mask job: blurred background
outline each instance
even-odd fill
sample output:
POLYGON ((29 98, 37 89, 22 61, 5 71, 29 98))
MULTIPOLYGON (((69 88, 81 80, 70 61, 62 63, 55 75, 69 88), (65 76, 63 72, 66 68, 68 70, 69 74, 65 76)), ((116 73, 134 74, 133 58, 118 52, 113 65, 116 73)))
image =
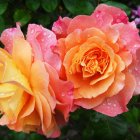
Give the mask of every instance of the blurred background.
MULTIPOLYGON (((113 1, 107 0, 0 0, 0 34, 5 28, 14 27, 16 22, 20 22, 23 32, 27 33, 26 32, 27 25, 30 23, 35 23, 43 25, 43 26, 51 29, 52 23, 60 16, 64 17, 65 16, 73 17, 77 15, 82 14, 90 15, 94 10, 98 4, 103 3, 121 8, 126 12, 129 17, 130 21, 134 20, 138 28, 140 28, 140 0, 111 0, 113 1)), ((130 112, 127 112, 114 118, 108 117, 94 111, 88 110, 80 109, 73 113, 72 113, 69 121, 67 125, 62 128, 62 133, 61 137, 54 140, 118 140, 140 140, 140 97, 137 96, 132 99, 128 106, 130 112)), ((35 133, 26 134, 21 132, 19 133, 10 130, 4 126, 0 126, 0 140, 47 140, 45 137, 35 133)), ((47 139, 49 140, 53 140, 55 139, 47 139)))

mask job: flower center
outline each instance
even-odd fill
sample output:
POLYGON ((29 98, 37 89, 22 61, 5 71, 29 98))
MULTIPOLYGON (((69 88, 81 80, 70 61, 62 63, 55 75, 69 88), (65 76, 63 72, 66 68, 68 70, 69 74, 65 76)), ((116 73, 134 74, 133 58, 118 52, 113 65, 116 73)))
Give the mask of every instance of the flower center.
POLYGON ((87 51, 84 55, 82 59, 81 64, 83 66, 83 70, 92 74, 96 74, 98 72, 101 74, 103 74, 107 67, 109 63, 109 57, 107 53, 106 54, 105 50, 102 49, 102 50, 99 48, 94 48, 94 49, 87 51))
POLYGON ((98 73, 99 74, 103 74, 107 68, 109 64, 110 60, 110 58, 108 54, 104 49, 98 48, 97 47, 92 49, 91 49, 87 51, 81 56, 81 54, 77 55, 79 54, 75 55, 75 57, 73 59, 71 67, 71 73, 79 72, 83 72, 83 74, 87 77, 92 76, 98 73))

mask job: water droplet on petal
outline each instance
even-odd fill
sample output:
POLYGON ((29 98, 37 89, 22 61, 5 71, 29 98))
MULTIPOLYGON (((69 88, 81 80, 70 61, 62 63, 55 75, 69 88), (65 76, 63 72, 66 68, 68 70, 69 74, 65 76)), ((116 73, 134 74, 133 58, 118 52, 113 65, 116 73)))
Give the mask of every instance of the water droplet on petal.
POLYGON ((51 35, 52 34, 48 35, 48 38, 52 37, 51 36, 51 35))
POLYGON ((107 106, 108 109, 110 109, 110 106, 107 106))
POLYGON ((74 94, 72 92, 68 92, 68 95, 71 96, 74 94))
POLYGON ((47 34, 45 31, 43 35, 46 36, 47 34))
POLYGON ((42 42, 44 42, 44 39, 41 39, 42 42))
POLYGON ((116 107, 116 104, 113 104, 114 107, 116 107))
POLYGON ((96 14, 97 19, 99 16, 99 14, 96 14))
POLYGON ((65 95, 65 93, 62 93, 61 96, 64 97, 65 95))
POLYGON ((138 69, 136 66, 135 68, 136 72, 138 69))
POLYGON ((116 22, 119 23, 122 21, 119 19, 117 19, 116 22))
POLYGON ((89 37, 90 37, 90 34, 86 35, 89 37))
POLYGON ((31 34, 35 33, 34 32, 33 28, 31 31, 31 34))
POLYGON ((4 96, 6 94, 4 93, 0 93, 0 96, 4 96))
POLYGON ((109 101, 108 105, 110 106, 111 104, 109 101))

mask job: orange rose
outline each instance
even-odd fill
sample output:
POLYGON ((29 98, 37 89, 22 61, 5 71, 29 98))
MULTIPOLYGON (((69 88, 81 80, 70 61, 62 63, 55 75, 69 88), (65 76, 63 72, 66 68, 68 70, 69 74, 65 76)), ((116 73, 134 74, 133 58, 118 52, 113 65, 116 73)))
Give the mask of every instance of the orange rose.
POLYGON ((11 129, 18 131, 22 131, 26 132, 35 131, 39 133, 43 133, 46 137, 56 137, 60 135, 59 126, 68 120, 69 114, 71 110, 73 98, 72 89, 73 87, 71 83, 67 81, 60 80, 57 71, 61 70, 60 69, 60 59, 57 54, 52 51, 54 46, 56 45, 56 38, 53 32, 44 28, 41 26, 33 24, 30 24, 28 28, 27 39, 26 41, 21 31, 19 26, 16 28, 7 29, 3 32, 1 36, 1 40, 5 46, 6 52, 4 49, 0 49, 0 111, 2 112, 2 116, 0 119, 0 125, 7 125, 11 129), (50 61, 51 57, 55 58, 54 61, 50 61), (48 54, 46 57, 46 53, 48 54))
POLYGON ((140 39, 136 28, 133 22, 132 23, 128 22, 128 19, 126 15, 121 9, 110 6, 104 5, 99 5, 91 16, 81 15, 76 17, 72 19, 60 19, 55 22, 52 29, 56 33, 58 40, 58 47, 60 51, 61 58, 63 62, 62 69, 61 77, 69 80, 73 82, 75 90, 74 91, 74 102, 75 106, 80 106, 87 109, 92 109, 110 116, 115 116, 123 112, 128 111, 126 106, 129 101, 134 93, 134 90, 139 86, 138 81, 136 83, 136 74, 133 69, 137 68, 136 61, 139 57, 135 55, 137 51, 140 47, 140 39))

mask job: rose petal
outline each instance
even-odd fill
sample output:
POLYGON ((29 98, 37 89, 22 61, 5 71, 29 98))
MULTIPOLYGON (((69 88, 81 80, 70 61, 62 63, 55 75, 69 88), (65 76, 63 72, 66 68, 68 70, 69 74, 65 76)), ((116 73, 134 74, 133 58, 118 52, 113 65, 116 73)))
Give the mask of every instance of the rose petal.
POLYGON ((31 65, 32 59, 32 51, 30 46, 28 42, 22 38, 17 38, 19 39, 14 39, 13 42, 13 48, 12 55, 15 62, 17 66, 25 76, 29 77, 31 65))
POLYGON ((68 32, 67 30, 68 34, 72 32, 77 29, 85 30, 86 28, 90 28, 95 26, 96 25, 96 21, 93 17, 84 15, 81 15, 77 16, 71 20, 71 21, 68 27, 68 32))
POLYGON ((19 85, 22 88, 30 94, 32 94, 32 92, 27 79, 17 68, 15 64, 11 58, 8 57, 10 57, 5 50, 1 49, 0 50, 0 60, 2 64, 3 62, 3 68, 1 72, 2 72, 1 74, 3 75, 1 79, 1 82, 5 83, 6 82, 7 82, 19 85))
POLYGON ((61 18, 63 17, 59 17, 59 19, 55 22, 53 24, 52 30, 57 36, 57 38, 60 38, 61 36, 61 38, 66 36, 67 34, 67 29, 70 23, 71 19, 67 17, 61 18))
POLYGON ((115 76, 114 74, 104 80, 101 81, 96 84, 92 85, 88 85, 90 84, 85 82, 82 86, 81 84, 81 86, 78 90, 78 93, 76 94, 80 94, 83 98, 90 98, 94 97, 94 98, 100 95, 101 94, 102 94, 107 91, 108 88, 110 87, 114 80, 114 76, 115 76))
POLYGON ((47 100, 48 103, 49 101, 49 104, 52 110, 53 111, 56 105, 56 100, 54 96, 56 95, 52 95, 49 91, 49 75, 45 68, 44 64, 42 64, 44 63, 40 61, 36 61, 32 64, 31 71, 31 75, 30 82, 34 92, 42 94, 47 100), (40 76, 35 76, 38 75, 40 76))
POLYGON ((42 60, 48 63, 52 66, 57 70, 60 71, 61 63, 59 56, 56 49, 57 49, 56 46, 56 38, 55 34, 51 31, 45 28, 44 28, 41 26, 35 24, 31 24, 28 26, 27 39, 31 45, 32 48, 35 56, 35 59, 42 60))
POLYGON ((107 99, 100 105, 94 108, 93 109, 99 112, 113 117, 117 115, 127 111, 127 107, 126 106, 131 98, 132 98, 133 94, 133 93, 135 89, 136 84, 135 79, 131 74, 126 74, 126 78, 125 85, 124 89, 118 94, 112 97, 107 99))
POLYGON ((128 18, 125 12, 119 8, 111 6, 106 5, 104 4, 100 4, 95 10, 93 14, 92 13, 93 16, 96 15, 96 18, 98 14, 98 18, 103 12, 104 16, 111 16, 113 20, 112 23, 113 24, 120 23, 120 22, 125 24, 128 23, 128 18))
POLYGON ((56 97, 56 98, 58 102, 56 109, 60 110, 64 116, 65 120, 67 120, 73 104, 73 84, 71 82, 67 81, 63 81, 59 79, 58 75, 54 69, 50 65, 46 64, 46 68, 49 74, 50 78, 50 83, 55 93, 56 97))
POLYGON ((13 40, 17 38, 24 38, 24 36, 21 30, 20 31, 20 27, 17 23, 17 28, 10 28, 3 31, 1 35, 0 40, 4 45, 6 50, 10 53, 12 53, 13 45, 13 40))

